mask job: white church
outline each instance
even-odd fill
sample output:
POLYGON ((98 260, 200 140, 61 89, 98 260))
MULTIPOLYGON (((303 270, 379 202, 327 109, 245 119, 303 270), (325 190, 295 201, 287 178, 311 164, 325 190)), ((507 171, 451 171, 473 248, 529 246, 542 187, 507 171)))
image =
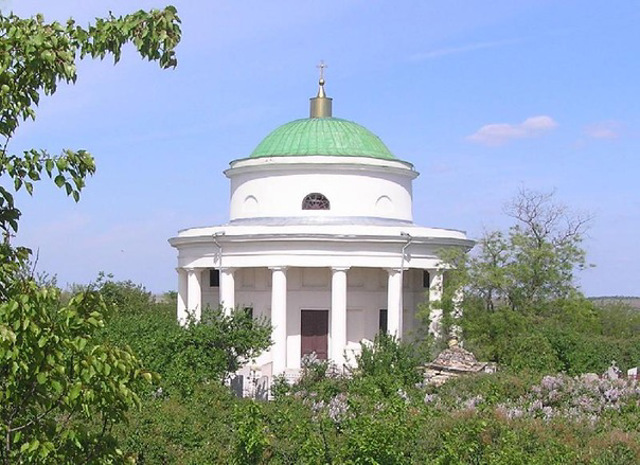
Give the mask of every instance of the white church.
MULTIPOLYGON (((239 309, 268 318, 273 326, 272 347, 254 362, 263 377, 299 372, 303 355, 314 353, 321 359, 330 359, 339 367, 349 362, 363 340, 373 340, 378 332, 385 331, 401 338, 409 334, 416 325, 415 313, 419 304, 440 299, 443 281, 438 252, 444 248, 470 249, 474 243, 462 231, 414 225, 412 211, 412 184, 418 173, 411 163, 396 158, 376 135, 356 123, 332 116, 332 99, 325 95, 324 80, 321 76, 317 97, 310 99, 310 116, 283 124, 265 137, 248 157, 234 160, 224 174, 230 179, 230 219, 225 225, 184 229, 168 241, 178 252, 178 319, 184 323, 190 313, 198 320, 204 308, 221 306, 227 313, 239 309)), ((441 311, 433 308, 431 329, 435 331, 441 311)))

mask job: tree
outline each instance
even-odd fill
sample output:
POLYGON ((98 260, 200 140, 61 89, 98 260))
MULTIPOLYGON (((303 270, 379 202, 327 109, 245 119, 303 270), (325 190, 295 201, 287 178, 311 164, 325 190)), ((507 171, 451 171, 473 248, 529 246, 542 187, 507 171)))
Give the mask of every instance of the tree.
POLYGON ((484 234, 470 255, 448 251, 442 254, 443 267, 448 268, 442 303, 447 323, 451 325, 456 292, 461 289, 464 293, 462 326, 465 342, 480 358, 488 359, 515 370, 530 370, 550 372, 561 369, 571 372, 575 370, 600 368, 600 364, 586 364, 581 361, 591 350, 584 342, 597 336, 599 324, 594 306, 582 295, 574 280, 576 271, 586 267, 585 252, 581 245, 589 218, 583 215, 577 215, 555 201, 553 193, 541 193, 523 189, 505 209, 507 215, 515 219, 515 224, 506 231, 491 231, 484 234))
POLYGON ((180 21, 174 7, 168 7, 163 10, 143 11, 120 17, 110 15, 83 29, 72 21, 47 23, 41 15, 31 18, 0 15, 0 226, 4 239, 0 245, 0 415, 0 463, 113 463, 124 459, 110 434, 111 426, 124 419, 127 410, 139 403, 138 393, 152 377, 130 350, 115 347, 94 338, 95 331, 103 325, 107 308, 101 294, 90 288, 61 304, 59 291, 53 287, 39 286, 34 278, 23 272, 31 250, 11 245, 10 238, 18 229, 20 211, 14 203, 14 193, 24 188, 31 195, 35 182, 46 176, 77 201, 89 175, 95 172, 95 162, 87 151, 64 149, 60 155, 53 156, 43 150, 33 149, 17 154, 10 153, 9 144, 21 122, 36 117, 35 109, 42 95, 53 95, 59 82, 72 83, 76 80, 76 62, 84 57, 101 58, 111 54, 117 64, 124 44, 131 42, 143 58, 159 62, 162 68, 176 67, 174 49, 180 39, 180 21), (99 424, 98 428, 87 428, 87 420, 99 424))
POLYGON ((185 397, 197 390, 197 385, 207 383, 221 383, 227 376, 235 372, 247 362, 254 359, 271 345, 272 326, 263 318, 253 318, 251 314, 239 308, 227 315, 219 308, 212 309, 208 308, 203 309, 201 320, 197 324, 179 325, 175 315, 175 304, 154 302, 150 293, 141 286, 128 281, 115 282, 102 274, 95 286, 114 313, 110 324, 101 331, 101 336, 106 340, 131 347, 147 368, 161 375, 161 386, 165 394, 185 397))
POLYGON ((518 221, 510 230, 507 253, 508 287, 507 298, 512 308, 524 307, 549 300, 565 298, 577 291, 574 279, 574 271, 583 269, 587 266, 585 252, 581 245, 589 218, 569 212, 566 206, 554 202, 552 193, 541 193, 523 189, 507 209, 507 214, 518 221))
POLYGON ((549 302, 579 294, 574 279, 575 271, 586 268, 585 252, 581 246, 589 218, 571 213, 566 207, 555 202, 553 193, 543 193, 522 189, 506 209, 507 214, 517 221, 507 232, 495 231, 487 232, 478 242, 475 253, 469 256, 449 251, 443 255, 443 262, 453 264, 454 271, 450 271, 450 290, 461 286, 465 291, 465 299, 478 301, 487 310, 494 310, 496 305, 507 305, 511 310, 528 311, 539 308, 549 302))

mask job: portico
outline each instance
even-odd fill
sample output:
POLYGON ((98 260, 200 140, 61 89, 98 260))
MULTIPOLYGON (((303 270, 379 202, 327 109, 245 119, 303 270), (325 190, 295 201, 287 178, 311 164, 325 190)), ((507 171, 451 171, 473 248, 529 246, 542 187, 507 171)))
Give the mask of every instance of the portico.
POLYGON ((429 298, 439 298, 439 294, 429 288, 441 277, 441 271, 435 268, 430 269, 332 266, 322 267, 271 266, 267 267, 204 267, 178 270, 180 284, 179 301, 190 303, 181 307, 180 319, 186 322, 187 310, 197 319, 204 309, 222 308, 228 313, 236 309, 251 308, 254 318, 264 317, 270 320, 273 327, 273 345, 270 352, 260 357, 259 365, 272 363, 272 373, 280 373, 288 369, 298 369, 305 350, 302 312, 326 312, 327 324, 325 338, 326 348, 324 352, 338 366, 344 365, 362 340, 372 340, 378 332, 384 330, 401 338, 412 333, 415 328, 413 308, 429 298), (191 278, 192 286, 187 285, 188 276, 196 276, 191 278), (195 282, 203 287, 194 289, 195 282))

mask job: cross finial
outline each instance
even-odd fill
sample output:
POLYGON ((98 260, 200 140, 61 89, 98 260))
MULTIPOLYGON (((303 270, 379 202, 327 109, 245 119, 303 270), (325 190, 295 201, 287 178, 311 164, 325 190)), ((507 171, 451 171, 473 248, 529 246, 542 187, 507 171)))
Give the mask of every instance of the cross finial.
POLYGON ((310 111, 310 118, 330 118, 331 116, 332 99, 326 96, 324 86, 325 82, 324 77, 324 70, 328 67, 324 62, 324 60, 320 60, 320 63, 316 66, 320 71, 318 92, 316 97, 310 99, 311 106, 310 111))
POLYGON ((324 60, 321 60, 319 64, 316 66, 320 71, 320 85, 323 85, 324 83, 324 69, 329 67, 324 62, 324 60))

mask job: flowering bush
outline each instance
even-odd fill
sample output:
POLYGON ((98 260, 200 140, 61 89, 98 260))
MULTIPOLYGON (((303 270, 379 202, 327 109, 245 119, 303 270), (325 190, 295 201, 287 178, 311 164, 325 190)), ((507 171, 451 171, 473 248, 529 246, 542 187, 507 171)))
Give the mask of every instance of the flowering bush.
POLYGON ((548 420, 558 417, 580 421, 585 421, 594 424, 610 410, 620 411, 624 407, 629 405, 636 406, 640 403, 640 387, 636 380, 603 375, 588 374, 572 377, 562 374, 552 376, 545 376, 539 385, 533 386, 529 394, 513 402, 509 402, 499 405, 498 409, 511 419, 526 416, 548 420))
POLYGON ((640 386, 637 380, 620 378, 615 371, 611 369, 601 376, 591 373, 572 377, 565 374, 548 375, 518 395, 509 397, 504 389, 496 395, 496 389, 501 389, 499 385, 515 378, 512 374, 504 378, 483 376, 480 380, 452 383, 436 392, 432 391, 427 392, 424 397, 424 404, 439 411, 483 411, 492 410, 508 419, 541 419, 545 421, 560 419, 578 422, 583 422, 594 425, 603 420, 609 421, 615 417, 612 413, 628 412, 640 410, 640 386), (487 378, 493 378, 493 383, 487 378))

